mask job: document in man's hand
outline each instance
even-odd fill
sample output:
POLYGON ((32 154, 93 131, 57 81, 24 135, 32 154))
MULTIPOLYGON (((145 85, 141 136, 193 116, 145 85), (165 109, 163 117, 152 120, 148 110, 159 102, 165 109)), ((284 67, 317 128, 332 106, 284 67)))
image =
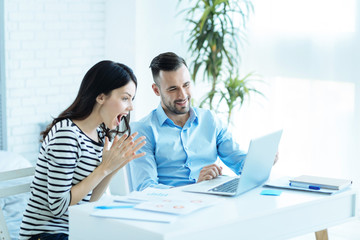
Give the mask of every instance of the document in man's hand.
POLYGON ((348 187, 351 186, 352 182, 351 180, 345 179, 332 178, 315 176, 307 175, 302 175, 297 177, 289 179, 291 186, 301 187, 302 186, 307 186, 321 189, 325 189, 340 190, 348 187))

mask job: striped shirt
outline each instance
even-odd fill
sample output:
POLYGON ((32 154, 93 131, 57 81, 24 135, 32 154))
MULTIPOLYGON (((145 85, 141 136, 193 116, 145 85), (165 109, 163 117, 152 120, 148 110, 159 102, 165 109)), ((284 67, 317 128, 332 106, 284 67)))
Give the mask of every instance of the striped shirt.
MULTIPOLYGON (((20 231, 20 239, 28 239, 33 235, 44 233, 63 233, 68 234, 68 209, 71 199, 71 187, 79 183, 85 178, 101 163, 103 144, 93 141, 88 137, 69 119, 64 119, 53 126, 46 137, 41 147, 36 167, 35 176, 31 186, 31 194, 23 218, 20 231)), ((89 192, 87 196, 81 200, 78 204, 89 202, 92 192, 89 192)), ((103 138, 98 130, 100 140, 103 142, 103 138)))

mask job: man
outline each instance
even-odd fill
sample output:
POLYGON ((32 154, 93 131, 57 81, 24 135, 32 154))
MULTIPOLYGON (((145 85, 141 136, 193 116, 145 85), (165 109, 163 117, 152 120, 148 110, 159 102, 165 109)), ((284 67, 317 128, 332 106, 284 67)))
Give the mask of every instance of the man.
POLYGON ((234 141, 230 133, 217 117, 211 111, 190 106, 191 94, 191 77, 184 59, 169 51, 159 55, 153 59, 150 66, 154 81, 152 88, 154 92, 161 100, 160 105, 147 116, 141 120, 131 124, 132 131, 138 131, 140 136, 146 136, 147 143, 139 152, 146 152, 146 155, 129 163, 133 190, 140 191, 148 187, 166 188, 190 184, 214 178, 222 174, 222 168, 215 163, 218 157, 231 169, 237 174, 241 173, 242 168, 246 154, 239 150, 239 146, 234 141))

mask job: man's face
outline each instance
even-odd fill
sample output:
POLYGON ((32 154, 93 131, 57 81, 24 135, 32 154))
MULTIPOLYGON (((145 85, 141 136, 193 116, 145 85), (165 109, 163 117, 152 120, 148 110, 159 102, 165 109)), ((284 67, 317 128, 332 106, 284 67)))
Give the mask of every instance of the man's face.
POLYGON ((175 71, 160 71, 159 76, 158 83, 160 86, 153 84, 153 89, 156 95, 161 96, 161 102, 162 106, 167 113, 178 115, 184 114, 188 113, 190 109, 191 89, 191 79, 190 74, 186 66, 184 65, 175 71))

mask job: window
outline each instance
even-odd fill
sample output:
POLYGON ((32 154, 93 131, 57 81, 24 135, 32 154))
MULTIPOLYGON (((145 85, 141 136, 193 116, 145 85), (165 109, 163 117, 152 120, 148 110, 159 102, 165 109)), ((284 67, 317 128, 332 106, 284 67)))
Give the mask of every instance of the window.
POLYGON ((269 33, 276 35, 280 34, 304 36, 315 35, 336 35, 348 33, 354 33, 356 28, 356 6, 357 2, 354 0, 344 0, 340 1, 334 0, 300 0, 293 1, 283 0, 263 1, 255 0, 255 15, 260 16, 257 21, 254 22, 255 27, 262 32, 269 33))

